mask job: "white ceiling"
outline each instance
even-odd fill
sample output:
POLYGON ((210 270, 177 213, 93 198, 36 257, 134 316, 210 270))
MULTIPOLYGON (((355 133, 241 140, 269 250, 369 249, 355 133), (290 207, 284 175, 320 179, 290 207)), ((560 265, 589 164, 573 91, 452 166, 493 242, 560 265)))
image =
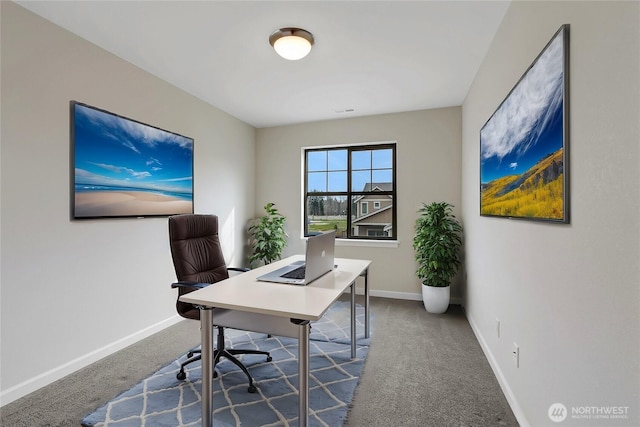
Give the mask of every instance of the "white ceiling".
POLYGON ((286 124, 461 105, 510 2, 506 1, 450 1, 82 1, 16 1, 22 6, 160 78, 258 128, 286 124), (309 56, 299 61, 287 61, 276 55, 268 41, 269 34, 278 29, 291 26, 303 28, 313 33, 316 42, 309 56))

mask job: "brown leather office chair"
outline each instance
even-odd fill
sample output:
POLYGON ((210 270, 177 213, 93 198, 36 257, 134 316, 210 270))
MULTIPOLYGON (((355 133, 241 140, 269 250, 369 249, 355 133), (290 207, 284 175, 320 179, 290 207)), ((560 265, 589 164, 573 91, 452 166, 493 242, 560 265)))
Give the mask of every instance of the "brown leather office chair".
MULTIPOLYGON (((248 271, 244 269, 227 267, 224 258, 220 245, 218 233, 218 217, 214 215, 184 214, 169 217, 169 238, 172 257, 178 282, 171 284, 172 288, 177 288, 180 296, 198 289, 214 284, 229 277, 229 271, 248 271)), ((245 373, 249 380, 249 387, 248 391, 252 393, 256 391, 252 378, 247 369, 234 355, 241 354, 257 354, 267 356, 267 361, 272 361, 269 353, 264 351, 252 350, 226 349, 224 341, 224 328, 217 325, 217 342, 214 354, 214 370, 221 357, 225 357, 235 364, 245 373)), ((200 310, 192 305, 178 301, 176 305, 178 313, 185 318, 196 320, 200 321, 200 310)), ((185 366, 201 359, 201 354, 194 355, 197 351, 187 353, 189 359, 182 364, 177 377, 180 381, 186 379, 185 366)))

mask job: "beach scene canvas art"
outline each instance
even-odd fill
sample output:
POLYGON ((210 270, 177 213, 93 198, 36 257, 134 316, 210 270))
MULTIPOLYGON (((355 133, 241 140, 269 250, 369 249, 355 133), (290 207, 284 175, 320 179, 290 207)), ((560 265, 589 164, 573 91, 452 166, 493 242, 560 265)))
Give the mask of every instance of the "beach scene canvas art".
POLYGON ((553 38, 480 131, 480 167, 481 215, 563 222, 568 222, 567 176, 567 75, 568 26, 563 26, 553 38))
POLYGON ((73 195, 73 218, 81 218, 165 216, 193 212, 193 139, 77 102, 71 103, 74 174, 73 195))

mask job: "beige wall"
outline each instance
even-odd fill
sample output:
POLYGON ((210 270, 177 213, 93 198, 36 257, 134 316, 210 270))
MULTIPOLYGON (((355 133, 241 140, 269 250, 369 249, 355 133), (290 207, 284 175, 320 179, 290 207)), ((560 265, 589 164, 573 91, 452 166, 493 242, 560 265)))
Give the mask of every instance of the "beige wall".
MULTIPOLYGON (((460 211, 461 108, 454 107, 442 109, 401 113, 268 128, 257 130, 256 157, 256 208, 259 209, 268 202, 273 202, 287 218, 287 230, 289 234, 289 242, 286 253, 295 253, 303 250, 305 242, 301 239, 302 221, 302 148, 319 146, 391 141, 397 141, 397 187, 398 247, 346 246, 337 246, 337 256, 365 258, 373 261, 371 272, 371 287, 374 294, 406 298, 415 298, 421 294, 420 283, 415 274, 414 252, 412 248, 413 228, 421 203, 444 200, 456 205, 456 213, 460 211)), ((461 287, 458 281, 452 288, 452 298, 461 296, 461 287)))
POLYGON ((255 133, 253 128, 10 2, 2 1, 0 6, 2 39, 1 60, 1 197, 1 377, 2 405, 174 322, 175 292, 169 286, 175 278, 168 247, 166 218, 69 221, 70 180, 69 151, 69 100, 76 100, 195 138, 195 208, 197 212, 219 214, 221 221, 225 254, 229 262, 243 263, 244 225, 254 212, 254 155, 255 133))
POLYGON ((468 316, 522 426, 577 426, 640 425, 640 292, 640 177, 639 136, 640 108, 640 11, 638 2, 527 2, 513 1, 463 105, 462 191, 468 278, 466 300, 468 316), (563 225, 479 217, 479 130, 561 24, 570 23, 570 186, 571 224, 563 225), (627 420, 575 420, 570 417, 559 425, 551 421, 546 412, 553 403, 563 403, 570 412, 573 407, 630 407, 627 420), (514 341, 520 346, 520 367, 516 369, 512 356, 514 341), (496 319, 500 319, 501 335, 496 334, 496 319))

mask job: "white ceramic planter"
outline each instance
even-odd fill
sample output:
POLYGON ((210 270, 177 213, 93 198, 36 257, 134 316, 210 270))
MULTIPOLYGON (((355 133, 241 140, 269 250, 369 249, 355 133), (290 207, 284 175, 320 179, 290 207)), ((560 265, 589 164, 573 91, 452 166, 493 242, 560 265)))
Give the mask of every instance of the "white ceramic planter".
POLYGON ((450 286, 442 287, 437 287, 422 285, 421 284, 423 301, 425 308, 429 313, 439 314, 447 312, 450 300, 450 286))

